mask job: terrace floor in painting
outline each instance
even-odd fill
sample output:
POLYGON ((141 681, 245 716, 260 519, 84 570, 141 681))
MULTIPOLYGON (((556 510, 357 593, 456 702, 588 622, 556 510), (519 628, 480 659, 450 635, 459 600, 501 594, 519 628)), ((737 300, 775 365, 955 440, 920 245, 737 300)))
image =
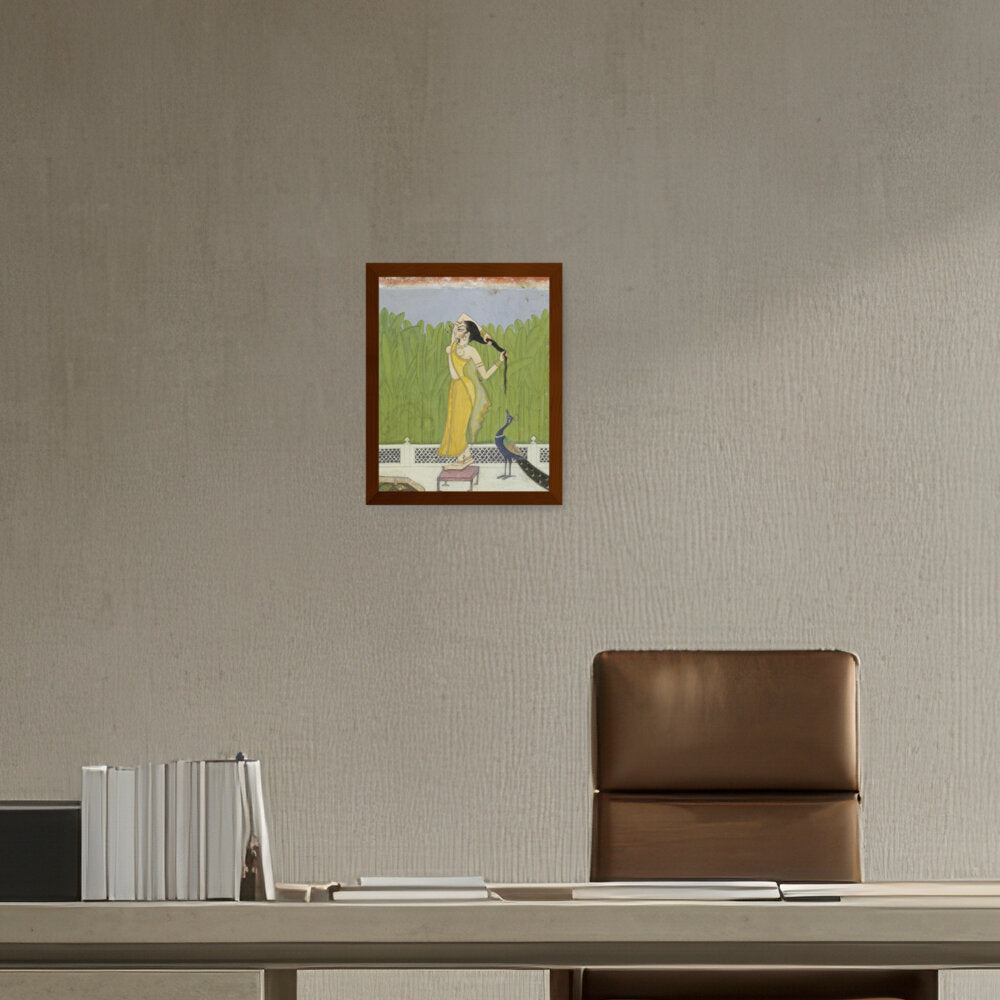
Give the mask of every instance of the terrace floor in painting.
MULTIPOLYGON (((529 478, 517 465, 513 466, 510 478, 504 479, 498 478, 505 473, 505 464, 475 462, 479 469, 478 481, 472 488, 472 492, 547 492, 529 478)), ((398 463, 379 463, 379 479, 413 482, 427 491, 434 492, 439 488, 438 477, 444 466, 440 464, 426 464, 403 465, 398 463)), ((469 482, 440 482, 440 492, 468 492, 470 488, 469 482)), ((536 463, 541 470, 549 473, 548 463, 536 463)))

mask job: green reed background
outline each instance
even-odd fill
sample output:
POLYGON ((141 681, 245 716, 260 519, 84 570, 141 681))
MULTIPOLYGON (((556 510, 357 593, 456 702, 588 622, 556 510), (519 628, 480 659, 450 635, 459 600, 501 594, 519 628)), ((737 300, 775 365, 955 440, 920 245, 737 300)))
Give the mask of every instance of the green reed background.
MULTIPOLYGON (((434 326, 409 322, 403 314, 393 314, 383 307, 379 317, 379 442, 399 443, 408 437, 412 443, 440 443, 443 436, 450 379, 446 350, 451 343, 452 323, 446 322, 434 326)), ((492 325, 481 326, 482 332, 496 339, 508 353, 508 389, 504 397, 502 365, 484 384, 490 404, 475 442, 492 442, 508 410, 517 418, 507 431, 508 439, 527 443, 533 435, 540 443, 549 443, 549 313, 544 309, 541 316, 532 316, 527 322, 519 320, 504 328, 492 325)), ((497 360, 500 354, 488 345, 474 344, 488 370, 497 360)))

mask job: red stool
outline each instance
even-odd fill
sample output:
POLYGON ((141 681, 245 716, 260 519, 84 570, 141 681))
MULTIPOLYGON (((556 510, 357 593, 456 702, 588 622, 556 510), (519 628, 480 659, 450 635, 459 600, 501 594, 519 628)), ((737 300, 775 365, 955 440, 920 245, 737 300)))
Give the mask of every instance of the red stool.
POLYGON ((437 478, 437 491, 441 491, 441 483, 461 483, 468 482, 470 493, 478 482, 480 468, 476 465, 471 464, 461 469, 442 469, 437 478))

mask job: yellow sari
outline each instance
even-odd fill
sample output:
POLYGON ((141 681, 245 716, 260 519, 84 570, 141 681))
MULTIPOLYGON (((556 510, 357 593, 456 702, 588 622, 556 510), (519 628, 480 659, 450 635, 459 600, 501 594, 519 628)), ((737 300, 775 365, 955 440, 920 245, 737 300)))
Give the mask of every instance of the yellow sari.
POLYGON ((479 375, 472 360, 463 360, 457 353, 457 343, 450 346, 451 362, 459 376, 450 380, 445 429, 442 442, 437 453, 445 457, 456 457, 462 454, 478 433, 489 404, 479 375))

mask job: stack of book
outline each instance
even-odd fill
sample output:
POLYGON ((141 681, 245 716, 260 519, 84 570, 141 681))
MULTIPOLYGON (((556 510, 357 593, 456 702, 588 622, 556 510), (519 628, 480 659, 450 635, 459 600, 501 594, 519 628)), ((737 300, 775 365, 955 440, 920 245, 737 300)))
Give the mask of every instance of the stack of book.
POLYGON ((492 895, 486 885, 484 878, 476 876, 462 877, 390 877, 360 877, 356 886, 345 886, 331 890, 330 897, 335 902, 363 903, 392 902, 474 901, 490 899, 492 895))
POLYGON ((136 766, 85 765, 82 776, 81 859, 81 895, 84 900, 140 900, 275 899, 275 890, 259 760, 184 760, 136 766))

